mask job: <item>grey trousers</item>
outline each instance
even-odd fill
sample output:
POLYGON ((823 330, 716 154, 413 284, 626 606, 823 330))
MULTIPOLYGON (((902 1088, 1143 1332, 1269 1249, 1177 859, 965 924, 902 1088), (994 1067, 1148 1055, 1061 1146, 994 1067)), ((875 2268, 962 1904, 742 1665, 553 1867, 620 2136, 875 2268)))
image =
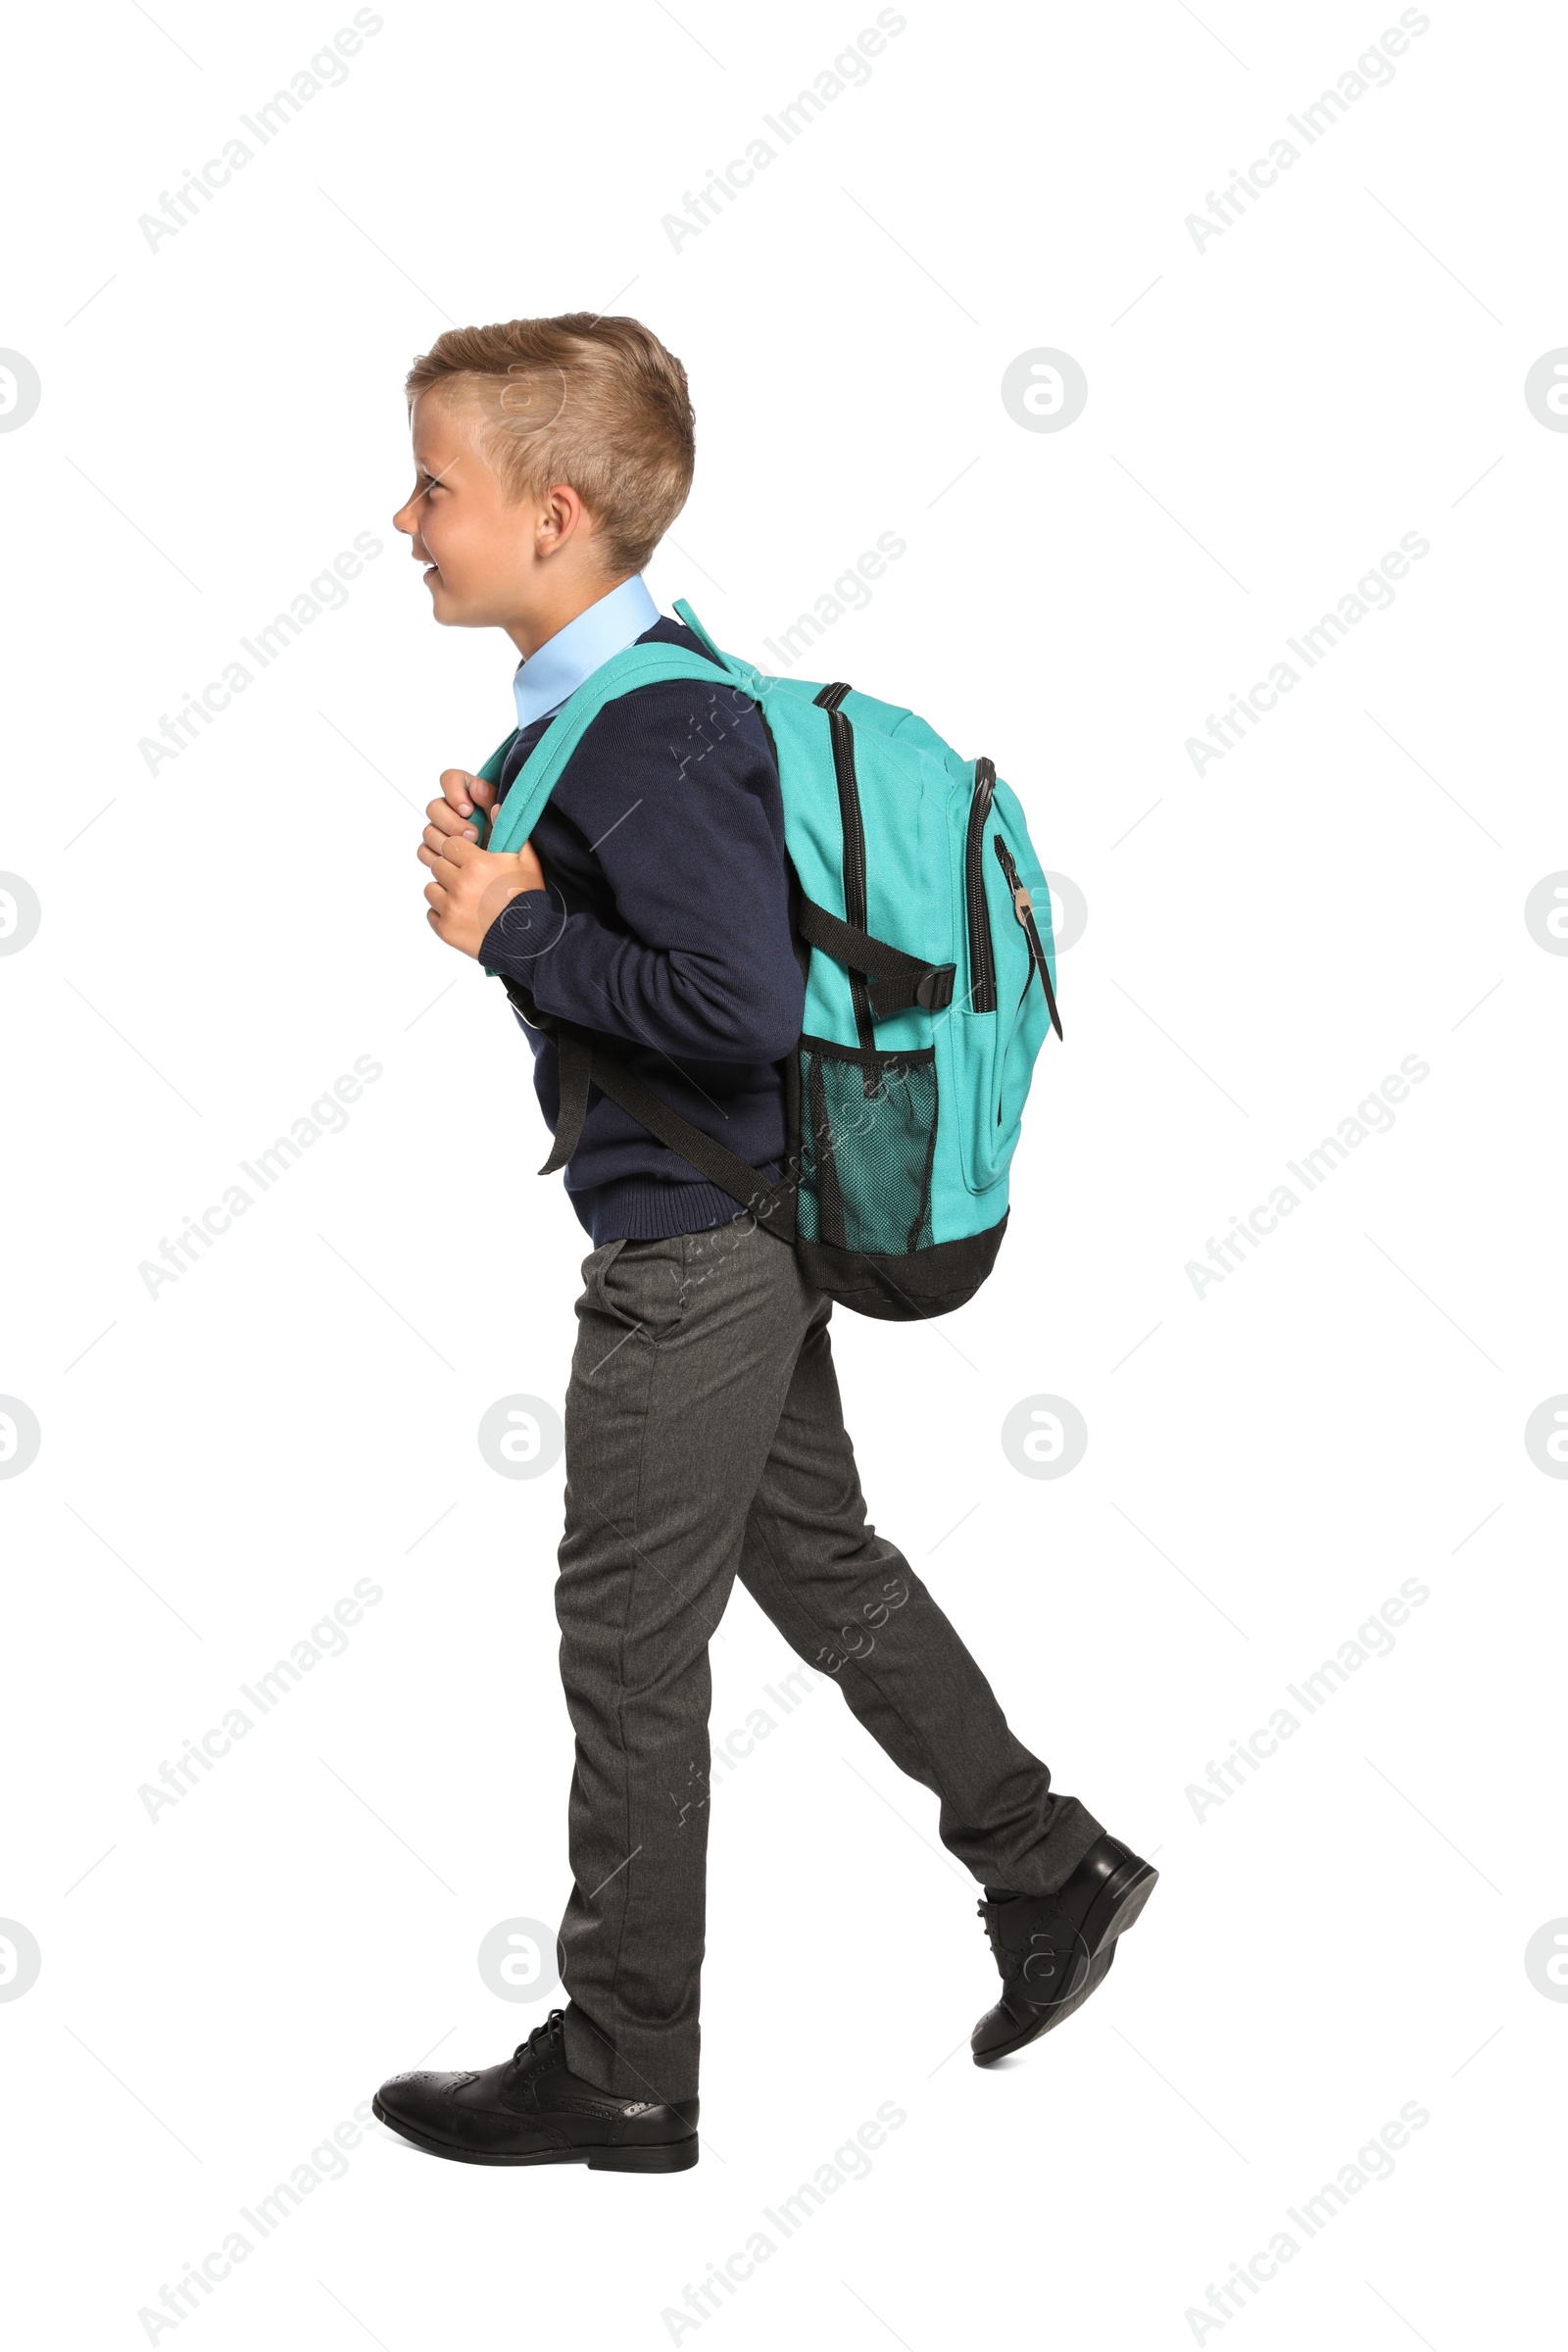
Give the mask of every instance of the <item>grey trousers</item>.
POLYGON ((704 1951, 710 1677, 707 1650, 737 1575, 794 1650, 837 1682, 851 1710, 898 1766, 940 1797, 940 1838, 983 1885, 1038 1895, 1058 1888, 1102 1832, 1077 1799, 1052 1793, 1049 1771, 1011 1734, 987 1680, 902 1553, 868 1524, 829 1348, 830 1299, 804 1280, 792 1249, 741 1217, 710 1233, 605 1245, 588 1255, 565 1416, 566 1506, 557 1592, 562 1673, 576 1743, 568 1827, 573 1888, 561 1929, 568 2067, 609 2093, 682 2101, 698 2090, 700 1968, 704 1951))

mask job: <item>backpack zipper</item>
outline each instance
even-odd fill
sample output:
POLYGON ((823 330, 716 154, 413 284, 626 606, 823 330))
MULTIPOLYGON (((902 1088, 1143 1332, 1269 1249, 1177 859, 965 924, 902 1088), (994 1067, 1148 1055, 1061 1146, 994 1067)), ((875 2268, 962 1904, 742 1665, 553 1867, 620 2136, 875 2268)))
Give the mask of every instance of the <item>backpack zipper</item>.
MULTIPOLYGON (((843 839, 843 880, 847 922, 862 931, 867 929, 866 863, 864 834, 855 767, 853 729, 836 703, 827 705, 843 839)), ((849 975, 859 1049, 866 1054, 876 1049, 867 976, 852 971, 849 975)))
POLYGON ((1039 970, 1052 1025, 1060 1040, 1063 1034, 1048 963, 1035 920, 1030 891, 1022 883, 1015 861, 1000 832, 994 838, 994 845, 1012 895, 1015 915, 1027 934, 1031 962, 1019 1000, 1021 1005, 1035 970, 1039 970))
POLYGON ((995 962, 984 885, 982 861, 985 823, 989 815, 996 779, 995 764, 985 757, 977 760, 968 821, 965 854, 965 886, 970 988, 967 1003, 969 1009, 980 1013, 997 1010, 995 962))

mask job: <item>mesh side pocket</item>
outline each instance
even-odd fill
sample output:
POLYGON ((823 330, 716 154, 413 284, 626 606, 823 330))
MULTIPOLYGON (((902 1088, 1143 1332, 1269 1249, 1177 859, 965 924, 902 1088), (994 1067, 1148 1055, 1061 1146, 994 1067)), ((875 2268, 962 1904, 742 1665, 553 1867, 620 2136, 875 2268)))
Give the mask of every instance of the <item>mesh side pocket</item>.
POLYGON ((800 1045, 802 1178, 798 1198, 798 1232, 802 1239, 874 1253, 903 1254, 932 1246, 931 1187, 938 1110, 934 1049, 866 1055, 822 1040, 803 1036, 800 1045))

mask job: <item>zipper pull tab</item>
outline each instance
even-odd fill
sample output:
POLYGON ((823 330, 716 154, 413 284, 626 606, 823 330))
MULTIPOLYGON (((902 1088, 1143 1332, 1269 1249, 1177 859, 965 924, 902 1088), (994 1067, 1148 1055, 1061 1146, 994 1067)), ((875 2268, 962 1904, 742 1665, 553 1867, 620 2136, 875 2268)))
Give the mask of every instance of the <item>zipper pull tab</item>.
POLYGON ((1012 896, 1015 916, 1026 933, 1030 954, 1030 970, 1025 979, 1024 994, 1038 969, 1052 1025, 1059 1040, 1063 1034, 1048 962, 1035 921, 1031 893, 1023 883, 1015 859, 999 832, 994 838, 994 846, 1012 896))
POLYGON ((1001 834, 994 836, 994 846, 1012 898, 1014 914, 1019 924, 1027 930, 1032 920, 1033 912, 1032 897, 1028 889, 1022 882, 1015 860, 1001 834))

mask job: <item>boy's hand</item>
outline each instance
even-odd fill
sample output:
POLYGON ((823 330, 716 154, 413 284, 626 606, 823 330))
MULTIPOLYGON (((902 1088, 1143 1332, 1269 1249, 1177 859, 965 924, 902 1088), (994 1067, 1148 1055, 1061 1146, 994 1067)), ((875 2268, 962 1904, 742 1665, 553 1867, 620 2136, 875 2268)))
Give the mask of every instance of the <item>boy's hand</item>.
POLYGON ((442 777, 445 796, 427 807, 428 821, 417 856, 432 876, 423 893, 428 904, 427 922, 445 943, 475 957, 486 934, 510 900, 523 892, 545 888, 543 871, 529 844, 514 853, 493 854, 477 847, 476 828, 464 817, 462 802, 487 809, 493 807, 495 788, 455 769, 442 777))
MULTIPOLYGON (((476 807, 487 818, 494 813, 498 790, 496 783, 484 780, 466 770, 453 768, 443 772, 440 779, 442 793, 446 804, 463 818, 469 818, 476 807)), ((477 839, 476 829, 472 837, 477 839)))

